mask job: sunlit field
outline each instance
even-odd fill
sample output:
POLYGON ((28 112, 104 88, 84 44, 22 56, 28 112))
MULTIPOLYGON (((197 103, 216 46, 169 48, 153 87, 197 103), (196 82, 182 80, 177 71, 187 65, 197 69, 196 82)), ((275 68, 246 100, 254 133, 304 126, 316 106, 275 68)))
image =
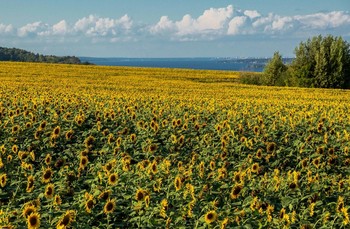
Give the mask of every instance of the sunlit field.
POLYGON ((24 63, 0 63, 0 228, 192 228, 348 228, 350 223, 349 215, 350 197, 350 135, 350 92, 343 90, 263 87, 238 84, 239 73, 234 72, 66 65, 59 65, 24 63))

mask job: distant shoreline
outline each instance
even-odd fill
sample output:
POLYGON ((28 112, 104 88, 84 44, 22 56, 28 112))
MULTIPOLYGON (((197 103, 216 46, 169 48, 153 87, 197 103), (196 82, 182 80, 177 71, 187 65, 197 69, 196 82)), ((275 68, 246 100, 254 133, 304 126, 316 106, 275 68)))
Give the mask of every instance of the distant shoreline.
MULTIPOLYGON (((83 62, 88 62, 96 65, 105 66, 118 66, 141 67, 170 68, 192 69, 207 70, 216 70, 239 71, 262 72, 265 66, 270 59, 268 58, 212 58, 208 57, 188 58, 119 58, 114 58, 78 57, 83 62)), ((294 58, 284 58, 285 63, 290 63, 294 58)))

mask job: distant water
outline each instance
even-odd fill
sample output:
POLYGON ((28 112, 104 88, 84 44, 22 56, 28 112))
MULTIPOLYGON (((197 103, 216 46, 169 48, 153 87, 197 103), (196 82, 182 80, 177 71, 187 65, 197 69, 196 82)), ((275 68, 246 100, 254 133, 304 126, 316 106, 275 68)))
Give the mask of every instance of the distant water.
POLYGON ((235 58, 102 58, 84 57, 80 57, 80 60, 84 62, 86 61, 97 65, 112 66, 123 66, 146 67, 169 68, 183 68, 192 69, 215 70, 243 71, 262 72, 265 66, 269 59, 265 58, 247 58, 243 59, 235 58))

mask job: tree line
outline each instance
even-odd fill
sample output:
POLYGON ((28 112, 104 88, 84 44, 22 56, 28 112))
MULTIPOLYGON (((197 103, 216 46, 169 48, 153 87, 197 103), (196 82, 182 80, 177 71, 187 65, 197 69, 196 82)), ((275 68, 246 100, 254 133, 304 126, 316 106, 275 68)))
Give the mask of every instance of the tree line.
POLYGON ((245 74, 241 79, 241 82, 251 84, 275 86, 296 86, 303 87, 326 88, 350 88, 350 45, 341 37, 335 37, 331 35, 323 37, 319 35, 299 44, 299 46, 295 48, 295 59, 288 65, 284 64, 282 57, 279 52, 275 52, 272 58, 265 67, 262 75, 249 75, 245 74))
POLYGON ((74 56, 65 56, 59 57, 61 56, 47 55, 37 54, 21 49, 0 47, 0 61, 7 61, 28 62, 35 62, 52 63, 73 64, 91 64, 87 62, 81 62, 80 59, 74 56))

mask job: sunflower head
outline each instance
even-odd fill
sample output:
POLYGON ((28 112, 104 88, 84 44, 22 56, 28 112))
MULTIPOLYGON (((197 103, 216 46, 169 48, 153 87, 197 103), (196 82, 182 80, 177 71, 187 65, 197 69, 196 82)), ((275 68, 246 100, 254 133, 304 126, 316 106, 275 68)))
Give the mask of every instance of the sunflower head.
POLYGON ((53 204, 56 205, 61 205, 62 204, 62 200, 60 196, 61 195, 55 195, 53 204))
POLYGON ((210 224, 216 221, 218 216, 216 212, 214 211, 210 211, 206 213, 205 216, 205 222, 208 224, 210 224))
POLYGON ((118 177, 116 173, 113 173, 109 175, 108 180, 108 184, 111 185, 115 185, 117 183, 118 177))
POLYGON ((266 147, 267 152, 271 153, 275 151, 276 149, 276 143, 272 142, 271 142, 267 144, 267 149, 266 147))
POLYGON ((230 195, 231 199, 235 199, 238 198, 238 197, 241 192, 243 188, 243 186, 238 184, 236 184, 232 189, 230 195))
POLYGON ((115 201, 116 200, 112 199, 113 200, 109 199, 104 206, 104 212, 105 214, 109 214, 113 212, 115 208, 115 201))
POLYGON ((48 166, 51 162, 52 160, 52 158, 51 154, 47 154, 45 158, 45 162, 48 166))
POLYGON ((36 212, 38 210, 31 204, 26 204, 26 205, 23 210, 22 213, 23 217, 28 218, 31 214, 36 212))
POLYGON ((251 168, 251 171, 254 173, 258 173, 259 169, 259 164, 258 163, 254 163, 251 168))
POLYGON ((36 229, 40 227, 40 215, 38 213, 34 212, 30 214, 27 219, 28 229, 36 229))
POLYGON ((180 177, 178 175, 175 179, 174 184, 176 191, 179 191, 180 190, 182 186, 182 182, 180 177))
POLYGON ((95 140, 96 139, 92 136, 90 136, 86 138, 84 142, 86 147, 88 148, 92 148, 93 144, 95 140))
POLYGON ((7 174, 1 174, 0 177, 0 185, 1 187, 5 187, 7 180, 7 174))
POLYGON ((107 191, 103 191, 98 197, 98 199, 102 199, 105 200, 109 199, 111 192, 110 190, 105 190, 107 191))
POLYGON ((72 210, 67 210, 66 212, 59 221, 57 225, 57 228, 65 228, 67 227, 75 220, 76 212, 72 210))
POLYGON ((53 197, 54 193, 54 185, 52 184, 48 184, 45 189, 45 193, 44 193, 46 198, 51 199, 53 197))
POLYGON ((34 188, 34 178, 31 174, 27 179, 27 186, 26 190, 27 192, 31 192, 34 188))
POLYGON ((86 156, 81 156, 80 158, 80 162, 79 167, 84 168, 87 166, 88 162, 88 157, 86 156))
POLYGON ((135 198, 137 201, 143 201, 147 195, 147 191, 142 189, 139 189, 136 191, 135 198))
POLYGON ((90 198, 90 199, 87 200, 85 204, 85 206, 86 212, 91 213, 92 207, 93 209, 94 201, 94 200, 90 198))
POLYGON ((42 181, 45 183, 49 183, 52 177, 53 173, 51 168, 49 167, 45 169, 42 176, 42 181))

